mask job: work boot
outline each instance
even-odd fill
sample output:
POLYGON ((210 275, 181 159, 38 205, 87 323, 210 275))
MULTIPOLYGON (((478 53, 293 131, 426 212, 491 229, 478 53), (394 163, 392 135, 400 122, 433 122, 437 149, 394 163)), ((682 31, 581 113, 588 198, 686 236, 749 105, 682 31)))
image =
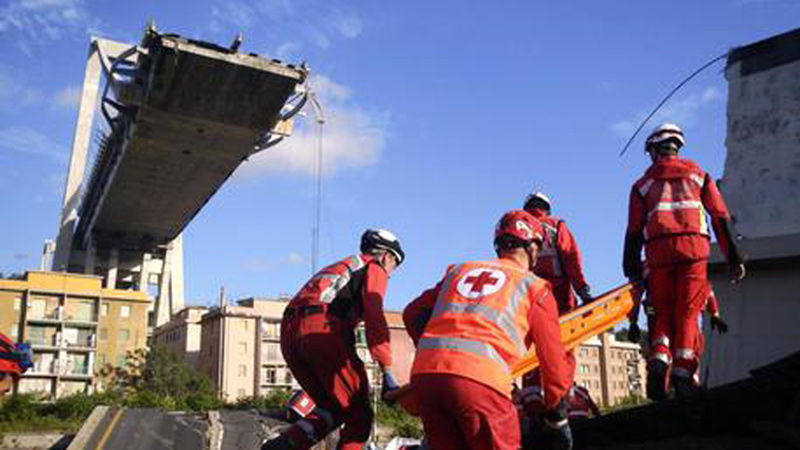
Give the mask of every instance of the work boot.
POLYGON ((675 396, 677 398, 684 398, 692 395, 699 391, 699 387, 695 384, 691 378, 680 376, 674 376, 674 374, 671 378, 671 384, 674 390, 675 396))
POLYGON ((289 439, 283 434, 267 441, 261 446, 261 450, 290 450, 294 449, 294 447, 289 439))
POLYGON ((649 362, 647 368, 647 384, 646 389, 648 398, 653 401, 658 401, 665 400, 667 397, 666 385, 668 366, 665 362, 656 359, 649 362))

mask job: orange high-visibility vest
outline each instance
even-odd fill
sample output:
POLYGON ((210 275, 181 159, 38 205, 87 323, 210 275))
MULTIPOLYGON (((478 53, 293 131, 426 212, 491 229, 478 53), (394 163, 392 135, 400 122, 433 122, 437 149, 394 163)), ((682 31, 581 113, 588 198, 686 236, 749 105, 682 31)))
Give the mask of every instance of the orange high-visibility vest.
POLYGON ((663 236, 686 234, 691 234, 708 236, 709 232, 701 196, 706 182, 711 182, 703 171, 695 165, 683 169, 679 176, 673 174, 669 177, 662 177, 646 175, 635 183, 634 188, 643 199, 646 211, 646 218, 644 230, 645 242, 663 236))
POLYGON ((548 292, 547 283, 530 272, 522 269, 512 262, 497 259, 489 261, 468 262, 450 267, 443 281, 431 316, 419 341, 412 369, 412 376, 426 373, 458 375, 483 383, 510 397, 512 380, 511 368, 528 350, 529 317, 532 301, 541 301, 548 292))

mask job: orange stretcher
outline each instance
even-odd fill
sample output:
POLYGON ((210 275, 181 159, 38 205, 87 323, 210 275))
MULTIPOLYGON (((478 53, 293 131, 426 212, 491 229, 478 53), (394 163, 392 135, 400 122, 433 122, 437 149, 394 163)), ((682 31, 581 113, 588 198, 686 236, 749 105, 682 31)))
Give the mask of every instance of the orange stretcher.
MULTIPOLYGON (((625 320, 639 300, 641 289, 636 285, 628 283, 601 295, 597 297, 589 304, 576 309, 560 317, 561 339, 565 349, 569 350, 575 348, 583 342, 610 329, 617 324, 625 320)), ((387 395, 388 399, 396 402, 411 414, 418 415, 418 403, 410 385, 405 385, 387 395)), ((533 347, 530 352, 512 367, 512 379, 516 379, 539 366, 539 361, 533 347)))

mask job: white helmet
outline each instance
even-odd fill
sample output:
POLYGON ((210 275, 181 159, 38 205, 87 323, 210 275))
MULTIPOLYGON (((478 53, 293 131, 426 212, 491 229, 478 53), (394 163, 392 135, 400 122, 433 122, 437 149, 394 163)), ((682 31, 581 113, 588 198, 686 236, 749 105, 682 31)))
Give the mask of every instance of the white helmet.
POLYGON ((551 202, 549 198, 544 193, 540 192, 535 192, 528 195, 524 203, 523 207, 526 208, 528 207, 529 203, 535 200, 538 200, 546 204, 548 211, 551 210, 551 202))
POLYGON ((678 143, 678 148, 681 148, 685 143, 684 135, 681 129, 677 125, 670 123, 664 123, 655 128, 646 139, 645 144, 645 152, 647 152, 651 146, 669 140, 673 140, 678 143))

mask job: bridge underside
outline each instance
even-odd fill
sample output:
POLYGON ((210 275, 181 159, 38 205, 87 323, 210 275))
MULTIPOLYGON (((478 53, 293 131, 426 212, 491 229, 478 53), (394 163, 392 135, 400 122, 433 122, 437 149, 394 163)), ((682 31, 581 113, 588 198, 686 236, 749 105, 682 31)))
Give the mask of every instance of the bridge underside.
POLYGON ((252 154, 257 142, 279 122, 281 109, 306 75, 306 71, 252 55, 240 54, 211 44, 188 40, 174 36, 148 33, 142 46, 145 50, 129 73, 129 79, 115 90, 119 113, 113 121, 112 132, 103 140, 83 198, 74 245, 75 249, 84 249, 90 242, 94 247, 147 251, 170 242, 178 235, 245 158, 252 154))

